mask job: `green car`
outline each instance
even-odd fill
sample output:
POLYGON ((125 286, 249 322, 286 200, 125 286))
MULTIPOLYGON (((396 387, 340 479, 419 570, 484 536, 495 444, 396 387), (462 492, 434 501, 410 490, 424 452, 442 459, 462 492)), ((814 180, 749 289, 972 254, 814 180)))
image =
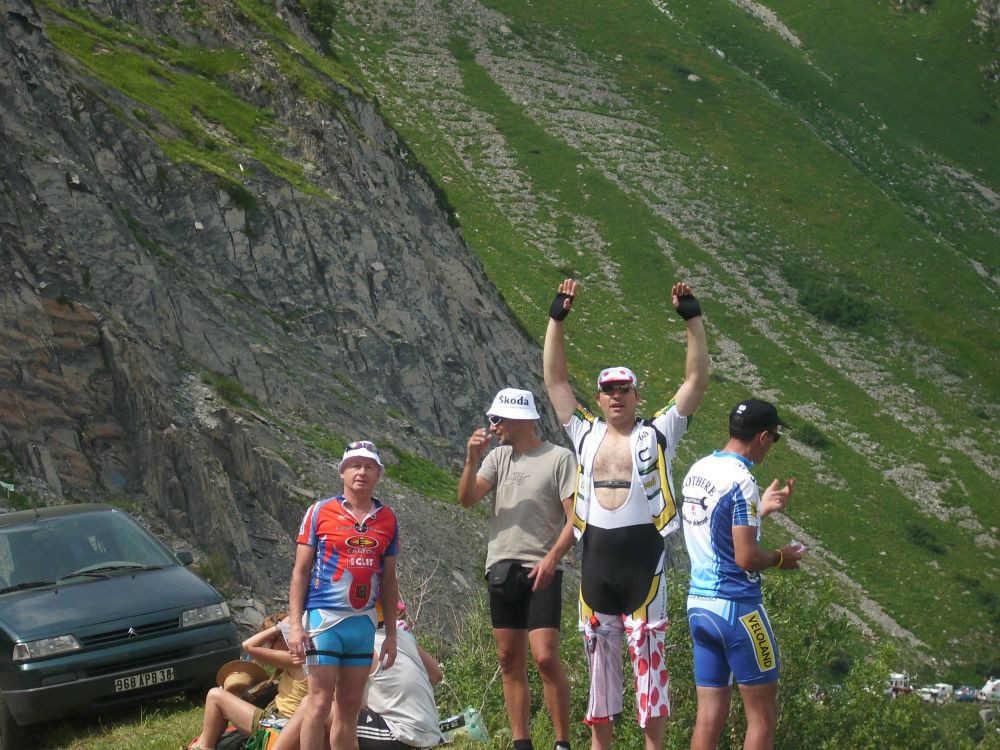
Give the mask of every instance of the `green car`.
POLYGON ((219 666, 240 656, 240 643, 227 606, 218 592, 185 567, 193 561, 189 552, 174 555, 127 513, 103 504, 80 504, 0 514, 0 750, 23 749, 21 727, 73 714, 91 714, 213 684, 219 666))

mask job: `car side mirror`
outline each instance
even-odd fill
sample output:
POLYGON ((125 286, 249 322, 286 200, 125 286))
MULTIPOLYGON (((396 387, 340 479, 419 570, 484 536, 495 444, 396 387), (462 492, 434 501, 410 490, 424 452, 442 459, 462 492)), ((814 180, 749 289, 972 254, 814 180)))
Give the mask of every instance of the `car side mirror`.
POLYGON ((187 550, 180 550, 175 552, 175 557, 183 566, 187 567, 193 563, 193 556, 191 552, 187 550))

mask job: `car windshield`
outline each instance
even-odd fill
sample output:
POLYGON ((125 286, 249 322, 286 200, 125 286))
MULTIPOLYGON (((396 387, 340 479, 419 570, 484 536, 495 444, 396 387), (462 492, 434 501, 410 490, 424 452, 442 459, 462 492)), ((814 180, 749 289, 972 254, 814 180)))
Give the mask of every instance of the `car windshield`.
POLYGON ((138 570, 158 568, 177 564, 171 555, 141 526, 121 511, 96 511, 33 520, 17 525, 0 528, 0 592, 50 585, 75 576, 101 577, 138 570))

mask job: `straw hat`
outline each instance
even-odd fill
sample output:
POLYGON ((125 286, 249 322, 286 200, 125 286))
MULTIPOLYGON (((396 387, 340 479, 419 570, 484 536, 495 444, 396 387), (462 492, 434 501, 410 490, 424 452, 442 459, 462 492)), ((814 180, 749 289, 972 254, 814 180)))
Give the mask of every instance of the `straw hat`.
POLYGON ((239 660, 233 660, 222 666, 216 675, 216 682, 218 686, 235 695, 240 696, 249 688, 269 678, 268 674, 264 668, 254 662, 239 660))

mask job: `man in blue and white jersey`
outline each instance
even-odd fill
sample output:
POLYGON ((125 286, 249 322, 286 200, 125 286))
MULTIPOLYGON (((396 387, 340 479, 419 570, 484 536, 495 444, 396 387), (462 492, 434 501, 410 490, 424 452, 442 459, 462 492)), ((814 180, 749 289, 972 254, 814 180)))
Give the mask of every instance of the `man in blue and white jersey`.
POLYGON ((685 541, 692 566, 688 602, 688 616, 693 645, 698 708, 691 750, 715 748, 729 712, 732 681, 738 684, 747 715, 746 750, 773 748, 777 716, 778 648, 761 600, 760 571, 770 568, 797 569, 804 548, 796 543, 770 551, 759 547, 761 518, 785 507, 796 481, 791 477, 782 488, 776 478, 762 495, 750 471, 780 438, 778 427, 783 424, 773 404, 756 399, 747 399, 734 406, 729 417, 729 440, 724 448, 696 462, 682 482, 682 512, 685 541))

